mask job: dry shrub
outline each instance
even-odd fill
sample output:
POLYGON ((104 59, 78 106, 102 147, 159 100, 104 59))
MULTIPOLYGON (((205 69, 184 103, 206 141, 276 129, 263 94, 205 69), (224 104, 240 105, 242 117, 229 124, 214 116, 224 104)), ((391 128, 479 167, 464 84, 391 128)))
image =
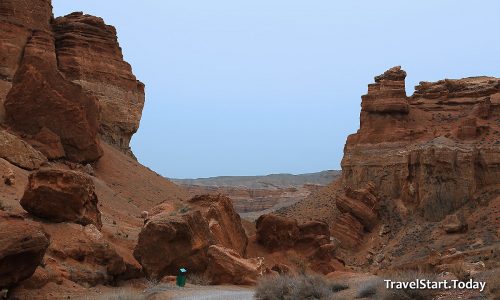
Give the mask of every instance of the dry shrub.
POLYGON ((307 299, 332 299, 335 292, 349 287, 345 286, 340 287, 340 285, 330 282, 323 277, 318 275, 301 275, 297 276, 281 275, 280 276, 268 277, 259 280, 256 290, 255 298, 261 300, 284 300, 307 299))
POLYGON ((356 298, 367 298, 372 297, 379 293, 380 288, 381 289, 382 285, 382 281, 378 279, 374 279, 362 283, 358 288, 358 292, 357 293, 356 298))
POLYGON ((468 270, 463 262, 459 262, 461 263, 456 263, 451 265, 449 270, 458 280, 462 281, 466 281, 470 279, 471 275, 470 276, 470 271, 468 270))
POLYGON ((188 274, 186 279, 187 283, 194 284, 192 285, 207 286, 211 284, 211 283, 210 279, 206 276, 202 274, 197 274, 191 273, 189 274, 188 274))

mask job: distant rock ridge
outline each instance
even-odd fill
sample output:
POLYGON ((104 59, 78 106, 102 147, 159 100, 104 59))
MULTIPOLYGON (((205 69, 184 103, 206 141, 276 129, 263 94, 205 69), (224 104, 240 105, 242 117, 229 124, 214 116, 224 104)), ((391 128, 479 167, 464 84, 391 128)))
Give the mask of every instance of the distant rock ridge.
MULTIPOLYGON (((53 142, 59 137, 64 148, 63 155, 76 162, 95 161, 103 154, 99 144, 99 137, 128 155, 133 156, 129 146, 131 137, 138 129, 144 103, 144 85, 136 79, 129 64, 124 61, 118 42, 115 28, 105 24, 102 19, 81 13, 75 13, 54 19, 50 0, 23 1, 19 0, 7 0, 0 3, 0 91, 0 122, 27 136, 30 142, 44 128, 49 130, 57 136, 51 137, 53 142)), ((54 151, 49 148, 47 153, 56 153, 55 158, 60 157, 61 150, 54 151)), ((44 147, 37 142, 38 147, 44 147)))

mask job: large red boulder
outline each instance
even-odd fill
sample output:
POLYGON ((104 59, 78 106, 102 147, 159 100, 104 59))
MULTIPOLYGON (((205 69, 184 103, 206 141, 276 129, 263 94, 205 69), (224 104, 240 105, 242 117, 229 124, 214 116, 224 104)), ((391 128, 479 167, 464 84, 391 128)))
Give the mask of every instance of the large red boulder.
POLYGON ((264 214, 259 217, 256 222, 256 235, 258 243, 271 250, 285 249, 292 248, 295 244, 299 237, 300 231, 297 220, 280 216, 273 214, 264 214))
POLYGON ((236 251, 216 245, 211 245, 208 250, 208 259, 209 257, 208 267, 205 274, 207 278, 210 278, 212 284, 227 284, 248 285, 255 284, 257 279, 258 278, 263 267, 262 265, 262 261, 256 258, 246 259, 241 257, 236 251))
POLYGON ((33 274, 40 263, 49 245, 49 237, 42 231, 40 227, 30 222, 25 221, 22 217, 8 214, 0 211, 0 289, 8 288, 23 280, 27 279, 33 274))
POLYGON ((33 215, 42 218, 55 222, 72 222, 84 225, 93 224, 99 228, 102 228, 101 214, 97 206, 98 200, 92 179, 87 175, 80 172, 58 169, 42 169, 29 175, 29 182, 20 203, 23 208, 33 215))
POLYGON ((203 195, 192 198, 189 202, 192 207, 201 211, 208 224, 216 244, 232 249, 242 256, 246 255, 246 249, 248 241, 245 231, 241 223, 240 217, 234 209, 232 201, 230 198, 220 195, 215 196, 211 195, 203 195))
POLYGON ((207 266, 207 250, 210 245, 214 244, 208 225, 200 211, 196 210, 179 215, 170 213, 163 213, 153 216, 145 225, 142 229, 139 235, 138 243, 134 251, 134 257, 140 262, 146 274, 149 278, 160 279, 166 275, 172 275, 177 274, 179 268, 185 267, 191 272, 197 273, 204 272, 207 266))

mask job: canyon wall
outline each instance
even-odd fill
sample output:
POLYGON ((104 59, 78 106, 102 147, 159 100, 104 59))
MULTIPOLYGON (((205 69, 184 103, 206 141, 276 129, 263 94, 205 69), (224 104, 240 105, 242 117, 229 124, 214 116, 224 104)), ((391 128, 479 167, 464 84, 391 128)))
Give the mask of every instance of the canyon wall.
POLYGON ((362 188, 370 182, 374 184, 380 197, 394 199, 400 199, 406 208, 421 215, 427 220, 438 221, 470 201, 479 201, 490 198, 500 191, 500 79, 489 77, 477 77, 454 80, 443 80, 436 82, 420 82, 411 98, 406 96, 405 87, 406 72, 396 67, 375 78, 375 83, 368 86, 368 94, 362 97, 360 128, 357 133, 348 137, 342 162, 342 185, 357 189, 362 188))
POLYGON ((22 1, 18 0, 7 0, 0 3, 0 81, 0 122, 36 141, 36 135, 42 130, 48 129, 60 138, 67 156, 74 161, 94 161, 102 155, 98 136, 108 143, 125 153, 133 156, 129 146, 131 137, 138 129, 144 103, 144 85, 136 79, 129 64, 125 62, 118 42, 115 28, 105 24, 103 19, 79 13, 53 19, 51 0, 22 1))

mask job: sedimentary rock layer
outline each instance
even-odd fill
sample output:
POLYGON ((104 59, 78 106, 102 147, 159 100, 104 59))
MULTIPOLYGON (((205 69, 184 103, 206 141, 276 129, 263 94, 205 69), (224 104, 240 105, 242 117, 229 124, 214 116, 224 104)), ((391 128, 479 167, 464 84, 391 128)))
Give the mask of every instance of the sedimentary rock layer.
POLYGON ((131 137, 138 129, 144 103, 144 85, 136 79, 132 72, 131 66, 123 59, 122 51, 118 43, 116 29, 112 26, 106 25, 102 19, 81 13, 75 13, 55 19, 53 26, 56 42, 56 48, 59 69, 68 79, 82 86, 85 91, 97 97, 102 108, 101 112, 100 133, 104 140, 125 152, 131 154, 129 144, 131 137))

